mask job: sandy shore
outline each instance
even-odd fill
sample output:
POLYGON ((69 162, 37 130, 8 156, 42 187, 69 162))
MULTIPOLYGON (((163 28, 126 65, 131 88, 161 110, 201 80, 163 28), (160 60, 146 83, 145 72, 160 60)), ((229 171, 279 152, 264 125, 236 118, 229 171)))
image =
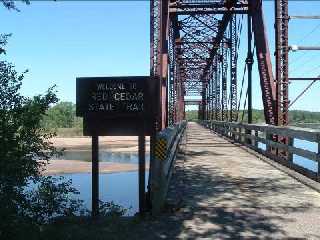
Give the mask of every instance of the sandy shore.
MULTIPOLYGON (((74 160, 63 160, 50 160, 44 172, 45 175, 63 174, 74 173, 91 173, 91 162, 86 161, 74 160)), ((137 137, 128 136, 124 137, 123 136, 119 137, 99 137, 99 149, 105 151, 119 153, 119 152, 130 153, 137 153, 138 149, 137 142, 137 137)), ((80 151, 91 150, 91 138, 87 137, 78 137, 76 138, 52 138, 51 141, 56 148, 61 149, 65 149, 65 151, 80 151)), ((125 163, 99 162, 100 173, 112 173, 117 172, 138 171, 138 164, 125 163)), ((149 139, 146 139, 146 150, 149 146, 149 139)))
MULTIPOLYGON (((75 173, 91 173, 91 162, 80 161, 74 160, 51 160, 49 164, 46 166, 46 170, 44 171, 44 175, 66 174, 75 173)), ((116 163, 105 162, 101 162, 99 163, 100 173, 112 173, 119 172, 138 171, 138 164, 116 163)))
MULTIPOLYGON (((99 148, 105 150, 112 152, 138 152, 138 137, 132 136, 115 136, 109 137, 99 137, 99 148)), ((63 148, 67 150, 91 150, 91 138, 87 137, 75 137, 73 138, 52 138, 51 143, 52 141, 53 145, 59 149, 63 148)), ((146 151, 149 147, 149 138, 146 138, 146 151)))

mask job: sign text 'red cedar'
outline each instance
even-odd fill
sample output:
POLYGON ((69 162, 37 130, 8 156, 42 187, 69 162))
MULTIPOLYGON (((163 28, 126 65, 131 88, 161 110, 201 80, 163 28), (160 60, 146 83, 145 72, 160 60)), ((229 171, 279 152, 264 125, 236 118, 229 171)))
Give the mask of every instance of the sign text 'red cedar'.
POLYGON ((154 108, 155 102, 155 79, 150 79, 150 77, 87 77, 85 78, 77 78, 77 101, 76 108, 77 116, 84 117, 84 135, 138 135, 138 132, 142 127, 147 135, 150 129, 148 123, 153 121, 155 114, 154 108))

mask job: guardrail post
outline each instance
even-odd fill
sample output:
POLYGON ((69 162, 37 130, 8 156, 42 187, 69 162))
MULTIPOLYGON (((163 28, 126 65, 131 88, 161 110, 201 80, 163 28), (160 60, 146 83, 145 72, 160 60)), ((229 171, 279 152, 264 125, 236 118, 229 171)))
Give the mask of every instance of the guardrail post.
POLYGON ((224 128, 224 134, 227 138, 228 136, 228 126, 229 128, 228 124, 225 123, 224 128))
POLYGON ((257 140, 258 136, 258 131, 256 130, 254 130, 255 139, 254 142, 254 146, 257 150, 258 148, 258 138, 257 140))
POLYGON ((243 130, 245 130, 245 129, 241 127, 240 130, 241 135, 240 136, 240 141, 242 144, 245 140, 245 137, 241 134, 243 134, 243 130))
POLYGON ((238 142, 238 128, 234 128, 235 134, 234 132, 235 137, 235 141, 238 142))
MULTIPOLYGON (((266 133, 266 140, 272 140, 272 134, 269 134, 266 130, 265 135, 266 133)), ((271 146, 268 144, 266 144, 266 152, 271 153, 271 146)))
MULTIPOLYGON (((291 162, 293 161, 293 154, 289 149, 287 153, 288 155, 288 161, 291 162)), ((290 147, 294 146, 294 138, 290 137, 288 139, 288 146, 292 146, 290 147)))
POLYGON ((250 135, 251 137, 252 131, 253 130, 249 130, 245 128, 244 127, 245 131, 245 142, 250 145, 254 144, 253 143, 251 139, 252 138, 250 138, 246 135, 250 135))
POLYGON ((234 134, 233 133, 234 129, 231 125, 230 128, 230 135, 231 139, 235 140, 234 139, 234 134))

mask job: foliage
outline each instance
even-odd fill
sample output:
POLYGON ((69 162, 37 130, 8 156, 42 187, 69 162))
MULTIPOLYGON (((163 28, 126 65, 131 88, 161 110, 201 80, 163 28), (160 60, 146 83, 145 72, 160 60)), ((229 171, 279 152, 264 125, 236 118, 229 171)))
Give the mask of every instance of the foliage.
POLYGON ((46 129, 66 128, 70 128, 75 126, 79 121, 75 115, 75 106, 73 103, 69 102, 61 102, 56 105, 48 109, 44 118, 42 122, 43 127, 48 128, 46 129))
POLYGON ((27 200, 27 205, 23 212, 27 215, 34 221, 39 224, 48 223, 52 217, 61 216, 74 216, 77 214, 84 214, 86 210, 81 208, 83 202, 72 197, 80 193, 70 185, 72 184, 71 180, 65 181, 63 177, 43 176, 40 181, 35 182, 36 185, 35 188, 26 192, 27 200))
MULTIPOLYGON (((41 122, 43 117, 50 105, 58 101, 54 87, 48 89, 45 94, 29 98, 22 96, 19 91, 21 87, 23 78, 27 71, 21 74, 17 73, 13 65, 5 61, 0 61, 0 176, 0 238, 5 239, 17 238, 21 229, 27 230, 38 229, 37 225, 45 223, 52 217, 60 215, 66 215, 75 214, 79 210, 80 202, 72 199, 72 196, 78 192, 72 187, 70 182, 64 182, 60 179, 42 176, 41 171, 48 161, 53 155, 58 153, 49 140, 55 135, 49 132, 45 132, 41 127, 41 122), (35 190, 31 189, 27 190, 31 181, 38 187, 35 190)), ((3 41, 1 46, 5 46, 5 41, 3 41)))
POLYGON ((124 215, 127 213, 128 209, 124 208, 121 206, 116 204, 112 201, 110 202, 106 202, 100 201, 99 204, 99 212, 100 216, 111 217, 119 217, 124 215))
POLYGON ((289 112, 289 116, 290 122, 295 123, 293 124, 302 123, 320 123, 320 112, 301 111, 298 110, 293 110, 289 112))
POLYGON ((0 54, 6 54, 5 48, 4 48, 7 43, 8 38, 12 35, 10 34, 0 34, 0 54))
POLYGON ((97 240, 106 239, 110 240, 114 240, 141 239, 145 239, 142 237, 147 235, 142 235, 138 237, 136 235, 138 228, 143 228, 143 223, 140 218, 136 217, 132 217, 128 218, 125 217, 119 218, 102 217, 97 220, 93 220, 87 217, 79 217, 75 218, 71 217, 72 218, 65 218, 48 225, 44 226, 43 230, 40 237, 41 239, 50 240, 71 239, 80 240, 97 240))
POLYGON ((63 137, 78 136, 82 136, 82 129, 83 125, 82 122, 82 118, 76 116, 76 105, 71 102, 60 102, 54 106, 50 107, 46 112, 46 114, 42 120, 41 125, 46 129, 50 131, 54 130, 58 135, 63 137))
MULTIPOLYGON (((59 217, 89 216, 90 212, 83 207, 83 202, 74 198, 79 192, 71 186, 71 181, 65 181, 63 177, 58 178, 41 175, 42 170, 52 156, 59 153, 49 141, 55 134, 43 128, 44 118, 55 116, 54 121, 65 126, 73 126, 77 124, 74 118, 75 113, 74 103, 61 103, 49 109, 50 105, 57 103, 55 87, 49 88, 45 94, 29 98, 22 96, 19 91, 21 87, 25 72, 20 74, 16 71, 13 65, 5 61, 0 61, 0 219, 0 239, 27 239, 44 239, 42 233, 44 225, 49 225, 59 217)), ((100 202, 100 208, 102 216, 117 217, 124 215, 127 210, 113 203, 100 202)), ((4 36, 0 42, 0 46, 4 47, 8 37, 4 36)))
POLYGON ((0 164, 0 179, 1 183, 18 183, 23 186, 29 176, 39 176, 39 167, 44 163, 39 163, 34 159, 42 159, 46 160, 56 153, 54 147, 47 141, 54 135, 51 133, 42 133, 40 126, 40 121, 43 115, 48 108, 49 104, 56 102, 57 100, 53 87, 51 88, 43 95, 36 96, 32 99, 24 97, 19 94, 19 90, 21 86, 24 75, 19 75, 14 69, 13 65, 0 60, 0 143, 1 147, 0 152, 1 159, 0 164))
MULTIPOLYGON (((293 125, 297 124, 308 123, 320 123, 320 112, 314 112, 299 110, 293 110, 289 112, 289 123, 293 125)), ((264 114, 263 110, 261 110, 253 109, 252 115, 253 119, 253 123, 261 123, 265 122, 264 114)), ((190 111, 186 111, 186 118, 190 121, 194 121, 198 120, 198 112, 197 110, 194 110, 190 111)), ((239 111, 239 121, 247 122, 247 111, 241 111, 243 110, 239 111), (243 114, 243 119, 242 117, 243 114)))
MULTIPOLYGON (((9 10, 13 10, 18 11, 20 10, 16 7, 15 0, 0 0, 0 3, 2 3, 4 7, 8 9, 9 10)), ((30 1, 28 0, 23 0, 21 1, 27 4, 30 4, 30 1)))
POLYGON ((0 208, 1 219, 0 226, 0 239, 25 239, 26 234, 28 235, 28 239, 37 239, 44 224, 49 223, 59 216, 74 216, 77 214, 81 214, 86 211, 82 207, 82 201, 75 199, 73 194, 78 194, 77 190, 71 186, 71 181, 65 181, 62 177, 58 178, 48 177, 41 177, 24 188, 18 187, 19 191, 18 197, 13 198, 6 193, 1 193, 1 197, 0 202, 2 206, 0 208), (6 206, 10 206, 12 208, 6 208, 6 206))
POLYGON ((198 119, 198 110, 189 110, 191 111, 186 111, 185 118, 186 116, 186 120, 191 121, 197 121, 198 119))

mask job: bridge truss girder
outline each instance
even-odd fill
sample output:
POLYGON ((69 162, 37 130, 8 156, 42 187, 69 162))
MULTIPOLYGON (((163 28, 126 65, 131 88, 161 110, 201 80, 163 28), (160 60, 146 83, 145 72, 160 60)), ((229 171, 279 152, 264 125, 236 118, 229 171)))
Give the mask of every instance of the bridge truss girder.
MULTIPOLYGON (((278 53, 276 81, 273 76, 269 50, 264 26, 260 0, 205 0, 201 1, 195 0, 151 0, 151 75, 160 77, 159 98, 158 130, 184 119, 185 104, 183 99, 196 96, 203 98, 199 107, 199 116, 203 119, 212 119, 230 121, 238 120, 237 78, 238 44, 238 34, 236 14, 252 14, 253 20, 253 26, 260 76, 260 82, 264 105, 266 122, 272 124, 287 124, 287 119, 285 115, 287 111, 287 87, 285 51, 286 41, 285 22, 281 19, 278 41, 282 45, 277 49, 278 53)), ((281 3, 279 14, 285 16, 285 8, 287 0, 276 0, 281 3)))
MULTIPOLYGON (((207 74, 215 54, 214 53, 221 47, 220 41, 227 49, 230 44, 228 39, 224 38, 224 33, 226 26, 226 18, 230 19, 230 11, 246 11, 245 3, 233 1, 227 1, 224 3, 220 1, 197 1, 183 0, 185 1, 151 0, 151 75, 160 77, 159 95, 160 106, 158 120, 158 129, 161 129, 168 125, 183 119, 184 117, 184 96, 194 96, 205 95, 206 87, 208 84, 207 74)), ((203 98, 203 108, 205 111, 207 99, 203 98)), ((224 78, 226 74, 226 69, 224 69, 224 74, 224 78)), ((226 106, 225 99, 223 106, 226 106)), ((226 61, 221 61, 226 65, 226 61)))

